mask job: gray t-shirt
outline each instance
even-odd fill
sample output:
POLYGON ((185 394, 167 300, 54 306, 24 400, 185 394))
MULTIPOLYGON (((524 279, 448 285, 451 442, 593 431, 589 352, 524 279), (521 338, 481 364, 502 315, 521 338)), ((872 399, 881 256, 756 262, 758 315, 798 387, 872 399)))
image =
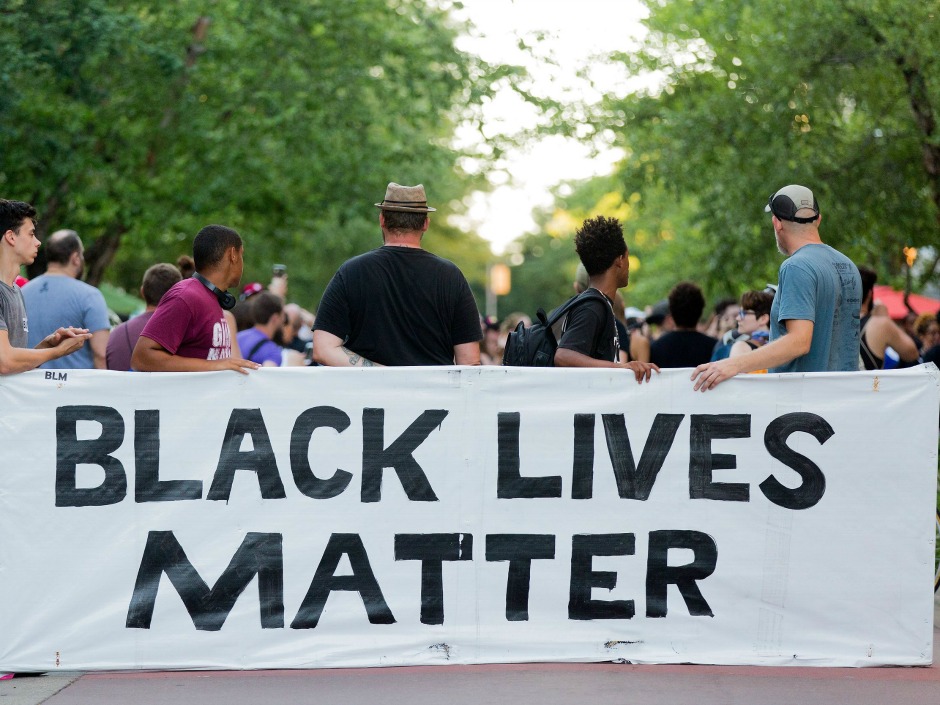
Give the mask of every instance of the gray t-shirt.
POLYGON ((11 347, 23 348, 28 347, 28 329, 26 308, 20 288, 16 285, 10 286, 4 282, 0 282, 0 330, 7 330, 11 347))
MULTIPOLYGON (((72 277, 61 275, 42 275, 27 283, 23 288, 23 296, 29 317, 29 346, 34 347, 47 336, 61 327, 73 326, 87 329, 91 332, 110 329, 110 323, 104 298, 98 289, 72 277)), ((74 353, 46 363, 40 367, 50 369, 90 369, 94 367, 92 349, 87 343, 74 353)))
POLYGON ((785 320, 811 320, 814 324, 810 352, 770 371, 775 372, 853 371, 858 369, 859 341, 859 325, 861 298, 861 279, 856 265, 843 254, 825 244, 809 244, 800 248, 782 264, 779 271, 778 290, 771 309, 771 341, 786 335, 785 320))

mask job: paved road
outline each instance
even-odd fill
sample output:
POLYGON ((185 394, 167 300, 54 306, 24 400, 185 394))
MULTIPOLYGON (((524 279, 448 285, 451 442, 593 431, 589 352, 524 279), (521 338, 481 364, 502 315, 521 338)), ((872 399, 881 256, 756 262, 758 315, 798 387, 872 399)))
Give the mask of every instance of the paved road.
POLYGON ((487 703, 521 705, 580 705, 584 703, 664 705, 817 705, 882 705, 889 703, 939 705, 940 693, 940 600, 935 602, 934 665, 928 668, 797 668, 592 664, 542 664, 279 671, 58 674, 0 682, 0 705, 99 705, 106 703, 197 705, 249 705, 279 703, 322 705, 357 705, 361 703, 407 703, 411 705, 481 705, 487 703))

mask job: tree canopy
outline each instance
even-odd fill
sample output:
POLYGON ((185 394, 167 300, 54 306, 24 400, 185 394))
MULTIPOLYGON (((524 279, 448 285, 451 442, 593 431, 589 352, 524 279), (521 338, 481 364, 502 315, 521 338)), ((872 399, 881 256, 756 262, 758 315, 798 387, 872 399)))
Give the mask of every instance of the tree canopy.
POLYGON ((857 261, 877 268, 884 283, 900 284, 906 273, 904 248, 917 247, 920 256, 912 271, 915 290, 940 279, 940 139, 936 127, 936 106, 940 105, 940 50, 936 42, 940 2, 912 3, 897 0, 724 0, 720 2, 649 0, 648 32, 639 50, 611 56, 647 87, 608 95, 591 119, 595 138, 607 135, 626 155, 614 175, 559 188, 555 208, 541 217, 541 232, 516 243, 513 293, 505 303, 526 309, 526 296, 548 305, 568 294, 577 258, 570 238, 582 220, 594 214, 616 215, 622 219, 634 263, 627 303, 647 305, 664 296, 675 282, 689 278, 701 284, 711 300, 774 282, 780 261, 764 207, 770 194, 790 182, 812 187, 822 208, 821 237, 857 261))
POLYGON ((461 261, 473 283, 484 282, 487 243, 449 228, 447 218, 476 180, 459 169, 451 138, 457 123, 479 119, 479 106, 498 77, 513 74, 511 67, 491 66, 454 48, 459 29, 444 3, 421 0, 321 0, 252 2, 227 0, 157 3, 132 0, 8 0, 0 11, 0 191, 5 197, 31 201, 40 213, 40 234, 65 226, 79 231, 85 242, 89 282, 109 281, 135 290, 145 267, 189 252, 192 236, 205 223, 221 222, 240 230, 246 242, 246 278, 266 281, 274 261, 289 264, 292 297, 312 305, 341 261, 381 243, 374 203, 382 199, 387 182, 424 183, 438 212, 429 234, 429 247, 461 261))
MULTIPOLYGON (((679 276, 692 274, 716 288, 738 291, 772 281, 778 263, 764 206, 771 193, 790 182, 811 186, 823 210, 822 238, 860 262, 876 266, 884 275, 897 276, 902 270, 904 246, 936 246, 940 239, 940 142, 936 130, 935 107, 940 99, 940 54, 936 42, 940 2, 913 3, 896 0, 829 0, 822 2, 803 0, 726 0, 719 3, 649 0, 648 35, 640 53, 615 57, 637 72, 657 77, 655 88, 627 95, 610 95, 596 125, 612 129, 627 155, 617 176, 624 194, 638 193, 654 203, 665 220, 685 210, 691 229, 660 240, 659 246, 676 252, 662 261, 679 276), (656 194, 671 196, 673 208, 656 194)), ((922 266, 920 284, 937 276, 937 249, 922 266)))

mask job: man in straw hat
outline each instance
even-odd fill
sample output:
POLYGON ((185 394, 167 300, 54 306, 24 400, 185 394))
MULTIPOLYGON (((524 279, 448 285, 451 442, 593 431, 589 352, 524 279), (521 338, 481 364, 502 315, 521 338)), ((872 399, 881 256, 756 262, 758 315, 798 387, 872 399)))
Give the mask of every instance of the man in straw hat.
POLYGON ((456 265, 421 248, 421 239, 429 224, 428 214, 436 209, 428 207, 424 185, 405 186, 390 182, 383 202, 377 203, 383 246, 347 261, 341 266, 327 286, 318 308, 313 335, 314 360, 324 366, 351 366, 480 365, 479 342, 482 336, 479 315, 467 281, 456 265))
POLYGON ((697 366, 692 374, 695 390, 705 391, 738 374, 768 368, 770 372, 852 371, 858 368, 859 344, 859 324, 862 287, 859 272, 854 263, 844 255, 821 241, 818 229, 821 218, 819 207, 811 190, 804 186, 790 184, 770 196, 765 212, 770 212, 778 250, 787 257, 779 269, 778 289, 771 308, 771 342, 742 355, 697 366))

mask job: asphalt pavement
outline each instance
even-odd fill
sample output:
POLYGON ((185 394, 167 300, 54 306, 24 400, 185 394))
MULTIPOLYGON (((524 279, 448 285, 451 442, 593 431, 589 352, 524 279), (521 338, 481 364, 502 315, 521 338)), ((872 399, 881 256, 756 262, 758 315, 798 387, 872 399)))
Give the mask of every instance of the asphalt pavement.
POLYGON ((515 705, 570 705, 586 703, 661 705, 817 705, 882 705, 886 703, 938 705, 940 695, 940 597, 935 602, 933 666, 929 667, 881 668, 740 667, 683 665, 577 664, 537 664, 272 671, 65 673, 24 676, 0 682, 0 705, 100 705, 104 703, 131 703, 135 705, 253 705, 260 703, 355 705, 362 703, 407 703, 413 705, 511 703, 515 705))

